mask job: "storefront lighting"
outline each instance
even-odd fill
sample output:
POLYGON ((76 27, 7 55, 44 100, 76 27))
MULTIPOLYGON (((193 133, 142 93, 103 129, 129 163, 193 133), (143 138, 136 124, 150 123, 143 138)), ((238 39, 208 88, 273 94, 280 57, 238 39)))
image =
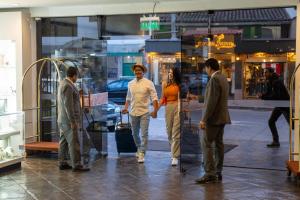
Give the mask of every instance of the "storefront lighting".
POLYGON ((263 52, 257 52, 259 53, 255 53, 255 57, 265 57, 267 55, 263 52))
POLYGON ((193 57, 192 56, 192 60, 195 60, 197 58, 193 57))
POLYGON ((266 62, 266 59, 263 59, 263 62, 266 62))
POLYGON ((240 59, 240 57, 237 57, 236 60, 239 61, 240 59))
POLYGON ((272 58, 270 61, 271 62, 273 62, 272 58))
POLYGON ((221 62, 219 59, 218 63, 220 64, 221 62))
POLYGON ((128 59, 130 59, 130 56, 127 56, 128 59))

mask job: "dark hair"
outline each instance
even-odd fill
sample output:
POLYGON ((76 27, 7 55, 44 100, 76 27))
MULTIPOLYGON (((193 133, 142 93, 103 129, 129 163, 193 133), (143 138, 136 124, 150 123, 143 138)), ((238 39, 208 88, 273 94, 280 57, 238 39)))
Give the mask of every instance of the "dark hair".
POLYGON ((264 70, 268 71, 270 73, 274 73, 274 69, 270 67, 269 67, 264 70))
POLYGON ((168 70, 172 70, 173 80, 173 81, 172 83, 169 79, 169 75, 168 78, 167 86, 171 85, 173 83, 177 84, 179 87, 181 83, 181 77, 179 69, 176 67, 172 67, 168 70))
POLYGON ((205 66, 210 68, 216 71, 219 70, 220 66, 219 68, 219 64, 217 60, 213 58, 211 58, 205 61, 205 66))
POLYGON ((173 69, 172 67, 173 73, 173 79, 176 84, 179 85, 181 84, 181 75, 180 71, 178 67, 174 67, 173 69))
POLYGON ((67 75, 68 77, 72 77, 76 75, 77 76, 78 75, 78 71, 76 67, 74 67, 70 66, 67 70, 67 75))

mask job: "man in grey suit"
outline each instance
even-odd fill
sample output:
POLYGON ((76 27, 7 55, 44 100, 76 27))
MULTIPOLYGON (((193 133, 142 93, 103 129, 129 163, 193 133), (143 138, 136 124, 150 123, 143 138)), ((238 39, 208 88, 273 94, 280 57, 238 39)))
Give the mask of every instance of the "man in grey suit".
POLYGON ((69 169, 73 169, 73 171, 87 171, 90 169, 82 167, 81 161, 81 157, 79 140, 78 135, 80 127, 81 121, 81 115, 80 96, 78 91, 74 84, 76 82, 78 75, 78 70, 74 67, 69 67, 67 71, 67 77, 60 82, 58 90, 58 120, 57 120, 60 133, 60 138, 59 145, 60 143, 59 154, 59 168, 62 170, 69 169), (72 166, 68 165, 68 155, 70 155, 71 165, 72 166))
POLYGON ((221 181, 222 179, 222 171, 224 155, 224 147, 223 140, 224 128, 225 124, 231 123, 228 108, 227 102, 228 98, 228 83, 225 77, 219 70, 219 65, 217 60, 213 58, 209 58, 205 63, 205 68, 208 75, 210 79, 206 87, 206 90, 204 104, 204 110, 202 119, 199 124, 200 128, 204 130, 204 132, 201 143, 203 153, 204 167, 205 173, 202 177, 197 179, 195 183, 201 184, 210 182, 221 181))

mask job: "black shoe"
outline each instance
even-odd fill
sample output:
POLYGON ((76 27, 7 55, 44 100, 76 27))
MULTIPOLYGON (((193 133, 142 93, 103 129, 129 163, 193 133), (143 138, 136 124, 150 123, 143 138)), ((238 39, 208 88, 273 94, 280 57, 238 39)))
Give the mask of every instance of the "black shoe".
POLYGON ((60 164, 59 167, 60 170, 65 170, 72 169, 72 167, 70 165, 66 164, 60 164))
POLYGON ((216 173, 216 177, 217 181, 222 181, 222 173, 216 173))
POLYGON ((209 175, 206 175, 202 176, 202 177, 195 180, 196 183, 199 184, 212 183, 216 181, 217 180, 216 176, 209 175))
POLYGON ((81 166, 78 166, 72 169, 73 172, 83 172, 90 171, 90 168, 85 167, 81 166))
POLYGON ((268 149, 269 148, 279 148, 280 147, 280 143, 278 142, 273 142, 269 144, 267 144, 268 149))

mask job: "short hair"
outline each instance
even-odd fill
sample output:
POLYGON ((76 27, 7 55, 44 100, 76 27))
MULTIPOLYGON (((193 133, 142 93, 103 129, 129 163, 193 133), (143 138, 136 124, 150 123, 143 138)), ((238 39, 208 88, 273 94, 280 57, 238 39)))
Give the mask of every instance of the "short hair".
POLYGON ((78 71, 76 67, 74 67, 70 66, 67 70, 67 76, 70 77, 77 76, 78 75, 78 71))
POLYGON ((270 73, 274 73, 274 69, 271 67, 267 67, 269 68, 264 69, 270 73))
POLYGON ((219 70, 220 67, 218 61, 216 59, 212 58, 209 59, 205 61, 205 66, 210 68, 216 71, 219 70))

